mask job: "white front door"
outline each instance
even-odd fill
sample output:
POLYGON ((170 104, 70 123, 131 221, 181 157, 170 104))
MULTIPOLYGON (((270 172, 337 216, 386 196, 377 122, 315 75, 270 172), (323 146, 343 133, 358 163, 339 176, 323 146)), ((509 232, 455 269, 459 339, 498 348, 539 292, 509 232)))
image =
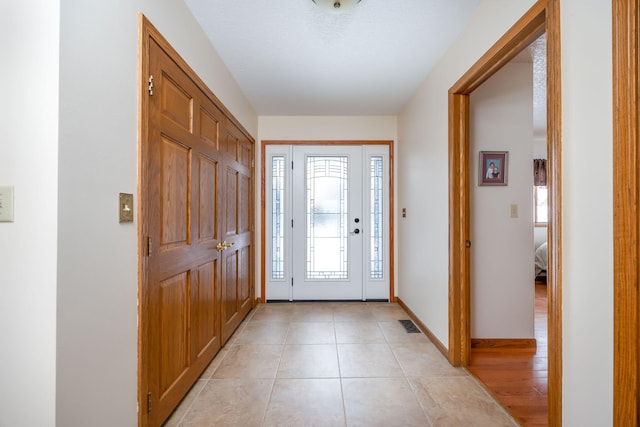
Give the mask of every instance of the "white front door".
POLYGON ((293 300, 362 299, 362 261, 363 236, 361 232, 362 196, 361 148, 352 146, 344 147, 320 146, 299 146, 293 148, 293 243, 292 247, 293 275, 293 300))
POLYGON ((344 300, 389 299, 388 238, 388 168, 388 146, 309 146, 267 146, 267 154, 267 222, 267 300, 344 300))

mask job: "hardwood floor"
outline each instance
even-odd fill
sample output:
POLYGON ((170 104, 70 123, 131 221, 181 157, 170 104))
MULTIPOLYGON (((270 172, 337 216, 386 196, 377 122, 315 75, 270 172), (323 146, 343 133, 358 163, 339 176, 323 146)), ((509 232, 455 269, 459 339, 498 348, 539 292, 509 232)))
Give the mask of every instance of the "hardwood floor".
POLYGON ((515 350, 473 349, 471 353, 471 362, 468 370, 481 381, 491 393, 516 420, 523 426, 548 426, 548 403, 547 399, 548 369, 547 312, 547 289, 545 284, 535 283, 535 337, 537 341, 537 350, 515 350))

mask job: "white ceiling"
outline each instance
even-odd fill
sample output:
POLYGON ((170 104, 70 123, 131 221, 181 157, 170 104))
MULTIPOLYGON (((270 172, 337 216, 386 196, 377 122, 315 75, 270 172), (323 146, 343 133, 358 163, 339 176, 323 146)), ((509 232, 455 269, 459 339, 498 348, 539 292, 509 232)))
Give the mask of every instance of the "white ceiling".
POLYGON ((256 111, 260 115, 396 115, 407 102, 471 17, 481 0, 363 0, 354 8, 341 14, 325 12, 309 0, 184 0, 187 4, 256 111))
POLYGON ((546 70, 546 35, 543 34, 511 61, 513 62, 523 62, 532 64, 533 72, 533 121, 534 137, 539 138, 546 138, 546 70))

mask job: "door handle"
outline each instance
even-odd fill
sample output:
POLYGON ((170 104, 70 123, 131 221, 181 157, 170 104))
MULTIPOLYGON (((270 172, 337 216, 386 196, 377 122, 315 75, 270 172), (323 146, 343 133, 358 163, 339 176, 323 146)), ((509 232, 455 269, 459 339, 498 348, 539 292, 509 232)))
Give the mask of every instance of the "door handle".
POLYGON ((356 228, 355 230, 354 228, 354 233, 357 234, 361 233, 360 232, 360 229, 356 228))
POLYGON ((221 242, 219 242, 214 248, 220 252, 235 245, 235 243, 233 242, 229 243, 225 241, 221 242))

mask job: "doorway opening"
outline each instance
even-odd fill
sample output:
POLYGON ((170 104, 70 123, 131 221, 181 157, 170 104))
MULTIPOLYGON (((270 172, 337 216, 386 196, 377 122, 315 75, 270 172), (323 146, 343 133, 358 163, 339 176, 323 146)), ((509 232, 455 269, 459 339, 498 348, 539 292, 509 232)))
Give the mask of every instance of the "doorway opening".
POLYGON ((525 48, 545 32, 547 40, 547 136, 548 200, 550 212, 547 238, 549 255, 547 284, 548 308, 548 385, 549 425, 561 425, 562 346, 561 335, 561 197, 560 172, 561 134, 559 1, 555 0, 540 0, 461 77, 449 90, 449 125, 450 193, 449 212, 450 218, 449 291, 449 361, 455 366, 469 366, 471 340, 470 315, 470 249, 472 245, 470 234, 469 204, 471 179, 469 165, 472 158, 469 147, 469 97, 472 92, 525 48))
POLYGON ((468 370, 475 375, 516 420, 524 424, 546 424, 548 416, 547 394, 547 306, 546 287, 547 253, 546 248, 548 212, 545 199, 539 197, 538 216, 534 210, 534 193, 546 193, 546 146, 545 39, 543 35, 492 76, 470 95, 470 152, 479 155, 470 159, 472 183, 470 187, 471 277, 470 317, 471 321, 471 355, 468 370), (534 284, 538 272, 540 283, 534 284))

